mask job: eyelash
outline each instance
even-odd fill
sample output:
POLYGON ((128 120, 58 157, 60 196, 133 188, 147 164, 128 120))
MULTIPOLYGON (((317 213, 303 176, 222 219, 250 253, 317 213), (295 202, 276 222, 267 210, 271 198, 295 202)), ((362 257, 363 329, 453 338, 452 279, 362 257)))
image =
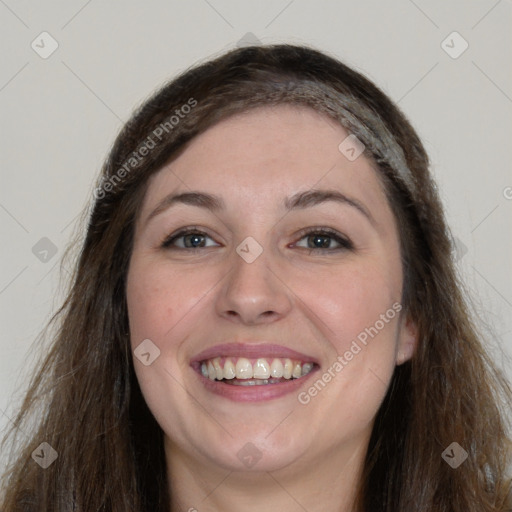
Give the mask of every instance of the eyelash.
MULTIPOLYGON (((329 237, 336 241, 341 246, 334 248, 323 248, 319 247, 315 248, 300 248, 309 251, 309 255, 318 251, 325 252, 334 252, 350 250, 354 249, 352 242, 342 236, 335 230, 328 228, 308 228, 299 232, 300 240, 312 234, 329 237)), ((191 252, 195 252, 208 247, 173 247, 172 244, 177 240, 190 234, 194 234, 211 238, 208 234, 201 230, 194 227, 189 227, 169 236, 161 244, 161 248, 169 250, 185 250, 191 252)))

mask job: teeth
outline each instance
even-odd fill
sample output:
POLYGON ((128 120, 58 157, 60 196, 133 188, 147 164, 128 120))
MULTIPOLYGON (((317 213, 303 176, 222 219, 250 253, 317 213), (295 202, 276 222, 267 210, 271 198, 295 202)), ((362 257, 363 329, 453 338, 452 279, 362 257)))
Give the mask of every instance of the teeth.
POLYGON ((253 378, 253 368, 249 360, 245 358, 238 358, 236 365, 236 379, 249 379, 253 378))
POLYGON ((265 359, 258 359, 254 365, 253 370, 253 377, 256 379, 268 379, 270 376, 270 367, 268 363, 265 359))
POLYGON ((218 380, 222 380, 223 378, 223 370, 220 364, 220 358, 218 357, 214 359, 213 360, 212 362, 216 373, 215 378, 218 380))
POLYGON ((215 380, 216 374, 216 372, 212 361, 208 361, 208 366, 207 364, 208 372, 208 373, 210 380, 215 380))
POLYGON ((254 386, 278 383, 280 382, 279 380, 271 379, 260 379, 256 380, 253 379, 249 380, 241 380, 239 381, 235 380, 229 383, 231 384, 241 386, 254 386))
POLYGON ((270 368, 270 372, 271 376, 275 378, 279 378, 283 377, 283 372, 284 370, 283 365, 280 359, 274 359, 271 364, 270 368))
POLYGON ((235 366, 231 360, 230 358, 227 358, 224 365, 223 376, 223 378, 228 379, 234 379, 236 376, 236 371, 235 366))
POLYGON ((285 359, 283 377, 286 379, 290 379, 292 376, 293 368, 293 364, 291 360, 289 359, 285 359))
POLYGON ((310 362, 304 363, 286 358, 282 359, 274 358, 271 363, 265 358, 258 358, 253 365, 249 359, 241 357, 234 363, 232 358, 228 357, 224 358, 216 357, 207 361, 203 361, 200 367, 201 374, 206 378, 213 380, 230 380, 232 384, 241 385, 259 385, 280 382, 283 378, 287 380, 296 379, 306 375, 312 371, 314 364, 310 362))
POLYGON ((241 386, 252 386, 268 384, 268 380, 266 379, 264 380, 251 380, 237 381, 233 381, 233 384, 241 386))
POLYGON ((313 363, 304 363, 302 366, 302 376, 306 375, 307 374, 311 371, 313 367, 313 363))

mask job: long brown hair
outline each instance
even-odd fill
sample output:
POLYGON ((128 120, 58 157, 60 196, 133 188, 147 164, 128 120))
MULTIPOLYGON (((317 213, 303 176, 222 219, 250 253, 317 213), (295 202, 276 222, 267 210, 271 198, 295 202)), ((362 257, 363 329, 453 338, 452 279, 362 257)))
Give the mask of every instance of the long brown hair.
POLYGON ((356 511, 387 512, 485 512, 506 510, 507 465, 510 461, 510 431, 503 405, 510 408, 512 393, 509 385, 487 356, 452 259, 453 243, 429 168, 428 158, 418 136, 399 109, 370 81, 332 57, 307 47, 276 45, 237 49, 192 68, 160 89, 133 114, 118 136, 103 167, 86 233, 66 300, 51 320, 56 329, 50 350, 35 373, 13 426, 3 442, 16 447, 15 455, 4 476, 2 511, 169 511, 162 432, 144 402, 133 370, 125 292, 125 282, 133 244, 134 226, 150 176, 186 148, 189 141, 225 117, 260 106, 288 104, 310 107, 336 120, 365 144, 365 156, 373 161, 396 218, 400 234, 404 279, 402 305, 419 326, 419 345, 412 360, 396 368, 386 396, 376 418, 357 495, 356 511), (59 454, 57 460, 44 470, 30 456, 45 441, 59 454), (467 459, 455 470, 443 458, 441 453, 455 441, 467 452, 467 459), (19 432, 29 433, 28 440, 21 442, 19 432))

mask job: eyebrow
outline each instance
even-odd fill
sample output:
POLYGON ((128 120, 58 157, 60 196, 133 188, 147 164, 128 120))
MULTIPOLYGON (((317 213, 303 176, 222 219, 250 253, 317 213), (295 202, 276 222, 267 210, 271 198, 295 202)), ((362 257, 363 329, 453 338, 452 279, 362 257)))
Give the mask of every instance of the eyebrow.
MULTIPOLYGON (((288 211, 308 208, 328 202, 335 202, 350 206, 356 209, 368 219, 371 224, 375 226, 376 222, 370 212, 361 202, 338 191, 329 189, 314 189, 297 193, 284 199, 284 207, 288 211)), ((145 222, 145 225, 153 218, 174 205, 179 204, 183 204, 203 208, 216 213, 225 208, 225 203, 221 197, 213 194, 197 191, 192 191, 175 194, 170 194, 164 198, 148 216, 145 222)))

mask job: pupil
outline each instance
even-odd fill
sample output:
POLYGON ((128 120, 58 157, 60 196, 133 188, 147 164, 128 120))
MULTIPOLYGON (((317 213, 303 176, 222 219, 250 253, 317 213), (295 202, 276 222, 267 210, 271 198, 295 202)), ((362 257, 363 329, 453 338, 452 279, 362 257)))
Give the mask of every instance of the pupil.
POLYGON ((318 235, 313 237, 313 242, 316 248, 317 247, 321 247, 325 248, 329 246, 329 236, 323 235, 318 236, 318 235), (316 243, 319 242, 319 244, 316 243))
POLYGON ((190 241, 192 245, 190 246, 195 247, 200 246, 201 242, 202 235, 192 234, 194 235, 187 235, 190 237, 189 240, 190 241), (197 241, 197 246, 196 244, 197 241))

